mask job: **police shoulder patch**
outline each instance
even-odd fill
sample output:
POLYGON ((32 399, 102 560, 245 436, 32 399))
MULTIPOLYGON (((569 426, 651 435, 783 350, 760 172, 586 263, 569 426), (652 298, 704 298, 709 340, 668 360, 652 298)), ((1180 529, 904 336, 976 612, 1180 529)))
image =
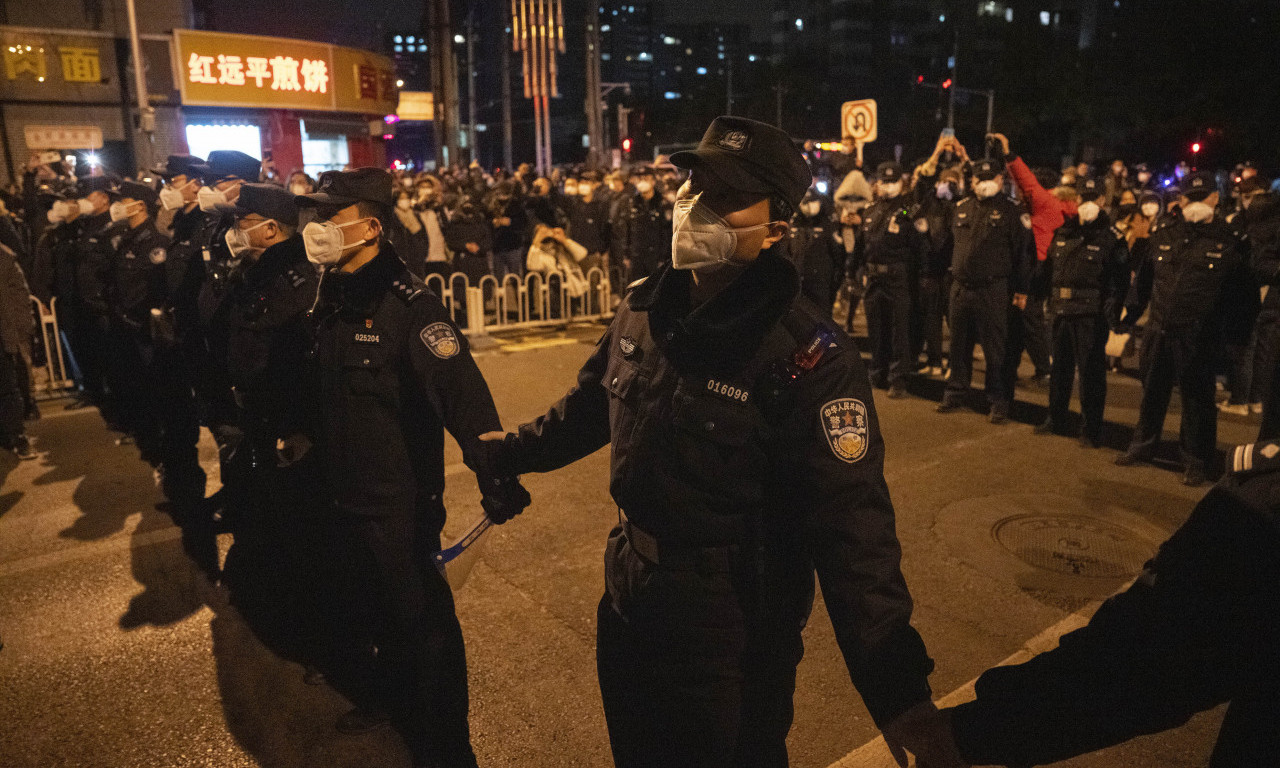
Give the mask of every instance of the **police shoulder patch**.
POLYGON ((420 337, 424 344, 432 354, 441 359, 449 359, 456 356, 461 350, 461 344, 451 325, 445 322, 437 322, 424 327, 420 333, 420 337))
POLYGON ((289 281, 293 288, 297 288, 303 285, 306 280, 301 274, 294 269, 291 268, 285 271, 285 278, 289 281))
POLYGON ((868 450, 869 438, 868 412, 864 404, 859 400, 852 398, 841 398, 827 403, 820 408, 820 422, 834 456, 851 465, 863 458, 868 450))

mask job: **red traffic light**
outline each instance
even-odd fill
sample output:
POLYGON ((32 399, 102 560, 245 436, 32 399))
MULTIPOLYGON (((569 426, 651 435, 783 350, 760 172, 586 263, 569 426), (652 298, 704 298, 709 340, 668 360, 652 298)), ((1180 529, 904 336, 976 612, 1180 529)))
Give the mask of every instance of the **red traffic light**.
POLYGON ((953 82, 951 78, 947 78, 947 79, 943 81, 941 85, 942 89, 949 89, 953 82))
POLYGON ((622 148, 624 152, 630 152, 632 147, 632 141, 629 137, 623 139, 622 144, 622 148))
POLYGON ((918 75, 916 79, 917 84, 923 84, 924 80, 925 79, 923 75, 918 75))
POLYGON ((1201 144, 1198 142, 1194 142, 1191 146, 1191 151, 1194 153, 1199 153, 1201 150, 1201 144))

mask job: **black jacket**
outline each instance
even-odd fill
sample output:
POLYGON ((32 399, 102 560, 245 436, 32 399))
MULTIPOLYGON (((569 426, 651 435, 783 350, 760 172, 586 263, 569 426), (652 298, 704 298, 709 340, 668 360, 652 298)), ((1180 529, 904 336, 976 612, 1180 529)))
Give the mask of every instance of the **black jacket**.
POLYGON ((1252 277, 1246 245, 1232 226, 1216 218, 1206 223, 1190 224, 1179 217, 1157 227, 1142 243, 1142 260, 1126 301, 1126 322, 1133 322, 1150 306, 1148 330, 1204 332, 1210 339, 1220 329, 1227 343, 1245 343, 1257 314, 1258 296, 1252 277))
POLYGON ((576 196, 570 200, 566 210, 568 222, 567 235, 586 248, 588 253, 607 253, 610 247, 609 206, 608 202, 594 195, 590 203, 576 196))
POLYGON ((1011 293, 1028 293, 1032 254, 1031 219, 1022 208, 1003 193, 984 200, 971 195, 957 202, 952 221, 953 248, 951 270, 956 281, 963 286, 981 286, 1006 279, 1011 293))
POLYGON ((826 205, 816 217, 808 217, 798 214, 794 217, 785 241, 787 255, 799 272, 802 293, 829 318, 839 288, 844 278, 846 254, 843 245, 835 240, 838 225, 833 222, 826 205))
POLYGON ((164 307, 166 293, 164 268, 170 239, 158 231, 153 219, 149 218, 137 227, 125 229, 121 235, 110 267, 109 292, 109 303, 113 317, 131 328, 150 327, 152 309, 164 307))
POLYGON ((915 225, 918 209, 906 194, 892 199, 880 199, 864 210, 857 245, 860 254, 858 261, 860 266, 868 267, 868 277, 875 278, 874 267, 884 267, 903 270, 903 274, 914 273, 923 266, 924 258, 928 250, 928 239, 915 225))
POLYGON ((690 304, 691 274, 667 265, 629 293, 573 388, 543 416, 526 424, 508 441, 517 472, 554 470, 611 444, 611 494, 630 521, 666 546, 703 547, 757 543, 765 560, 778 564, 781 576, 760 585, 766 602, 799 622, 776 632, 798 635, 812 603, 815 569, 849 672, 877 723, 883 724, 930 695, 926 677, 932 666, 919 637, 909 624, 912 602, 901 572, 893 509, 883 475, 884 450, 866 371, 855 345, 798 294, 797 273, 776 248, 764 253, 721 293, 695 309, 690 304), (815 346, 822 354, 815 367, 790 379, 797 349, 815 346))
POLYGON ((613 229, 614 246, 612 252, 615 257, 620 256, 631 261, 628 280, 634 280, 653 274, 661 263, 670 260, 672 235, 672 208, 656 190, 648 201, 637 192, 619 206, 620 215, 613 229))
POLYGON ((463 449, 465 461, 474 466, 472 445, 480 434, 502 429, 489 389, 473 359, 466 339, 454 324, 439 299, 411 274, 385 241, 378 256, 355 272, 345 273, 332 269, 325 273, 313 318, 316 323, 315 364, 318 370, 320 417, 319 445, 330 490, 340 512, 355 515, 418 515, 429 534, 438 534, 444 523, 444 428, 448 429, 463 449))
POLYGON ((119 243, 125 224, 111 222, 108 212, 81 218, 81 234, 78 246, 77 273, 76 282, 82 304, 96 317, 107 317, 110 311, 107 300, 109 272, 115 248, 119 243))
POLYGON ((1045 273, 1037 281, 1050 285, 1049 298, 1051 312, 1056 315, 1103 315, 1111 326, 1118 324, 1129 285, 1129 273, 1126 263, 1127 249, 1121 236, 1113 227, 1104 213, 1088 224, 1081 224, 1077 218, 1070 218, 1055 231, 1044 262, 1038 262, 1038 268, 1045 273))

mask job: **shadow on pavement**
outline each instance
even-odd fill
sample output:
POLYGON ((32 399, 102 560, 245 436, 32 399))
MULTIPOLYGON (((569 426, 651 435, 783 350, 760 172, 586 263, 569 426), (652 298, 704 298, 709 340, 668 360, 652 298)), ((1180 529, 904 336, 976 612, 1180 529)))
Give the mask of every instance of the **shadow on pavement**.
MULTIPOLYGON (((2 451, 0 455, 0 488, 4 488, 4 482, 12 470, 18 465, 19 461, 11 451, 2 451)), ((22 491, 15 490, 0 494, 0 517, 16 506, 23 496, 22 491)))

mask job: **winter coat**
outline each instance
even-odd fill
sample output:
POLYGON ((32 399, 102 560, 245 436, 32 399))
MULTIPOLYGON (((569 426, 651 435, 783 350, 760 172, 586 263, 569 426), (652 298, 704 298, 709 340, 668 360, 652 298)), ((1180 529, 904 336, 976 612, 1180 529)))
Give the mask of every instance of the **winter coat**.
POLYGON ((28 285, 15 251, 0 243, 0 343, 5 353, 30 357, 32 336, 36 326, 28 285))
POLYGON ((1038 261, 1044 261, 1056 230, 1061 227, 1066 219, 1077 215, 1077 202, 1060 200, 1049 191, 1044 189, 1020 157, 1015 157, 1007 161, 1006 169, 1029 204, 1032 228, 1038 261))

